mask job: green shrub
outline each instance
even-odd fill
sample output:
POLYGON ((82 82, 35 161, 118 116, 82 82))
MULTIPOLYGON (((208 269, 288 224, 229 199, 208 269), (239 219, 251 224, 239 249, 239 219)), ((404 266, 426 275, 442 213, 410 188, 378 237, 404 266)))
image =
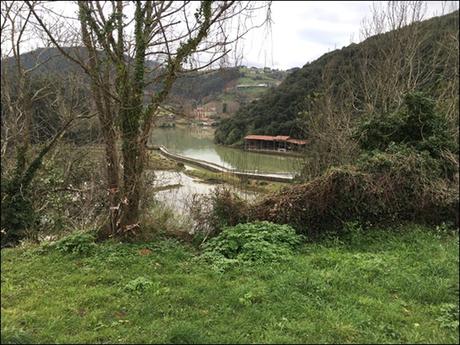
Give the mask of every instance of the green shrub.
POLYGON ((95 235, 91 233, 85 232, 76 232, 56 242, 55 247, 57 250, 63 253, 81 254, 84 255, 89 254, 93 250, 96 245, 94 242, 95 240, 95 235))
POLYGON ((297 235, 294 229, 288 225, 281 225, 263 221, 261 222, 239 224, 233 227, 227 227, 217 236, 204 244, 204 249, 203 258, 208 261, 212 262, 215 266, 220 267, 238 263, 269 262, 284 260, 292 255, 294 249, 301 241, 301 236, 297 235))
POLYGON ((440 314, 441 314, 436 320, 441 323, 440 324, 442 328, 445 328, 455 330, 459 328, 459 304, 447 303, 446 303, 441 306, 440 314))
POLYGON ((355 164, 362 170, 371 173, 381 174, 390 172, 397 173, 404 176, 414 178, 420 178, 429 181, 442 176, 442 169, 441 162, 437 159, 433 158, 427 151, 419 151, 413 148, 403 144, 399 145, 391 144, 384 151, 376 150, 363 153, 355 164))
POLYGON ((405 97, 403 106, 400 110, 390 114, 378 115, 373 114, 372 116, 360 122, 355 131, 354 136, 358 141, 362 149, 369 151, 376 150, 384 151, 393 143, 398 144, 404 144, 420 151, 427 150, 433 157, 439 157, 443 151, 458 152, 458 148, 455 141, 449 133, 446 120, 439 114, 435 112, 435 102, 421 93, 416 92, 407 94, 405 97))
MULTIPOLYGON (((33 207, 30 184, 31 180, 29 173, 27 179, 24 174, 24 170, 26 170, 27 150, 23 147, 17 150, 14 167, 2 169, 2 177, 0 181, 1 193, 1 247, 17 245, 20 241, 26 237, 27 230, 34 226, 37 219, 37 215, 33 207)), ((4 162, 2 156, 2 168, 4 162)), ((41 161, 36 165, 40 166, 41 161)))
POLYGON ((245 201, 236 194, 225 188, 217 188, 211 197, 212 210, 215 223, 215 227, 221 228, 224 226, 233 226, 246 220, 246 205, 245 201))
POLYGON ((1 219, 2 219, 1 229, 1 247, 15 245, 22 239, 26 237, 27 228, 28 229, 34 226, 37 220, 37 215, 33 209, 30 194, 26 192, 20 193, 9 193, 4 190, 8 189, 8 185, 9 181, 3 181, 2 186, 1 219))
POLYGON ((291 224, 298 232, 314 236, 330 231, 341 232, 347 222, 356 221, 365 224, 397 225, 406 221, 439 225, 445 222, 458 226, 459 220, 458 159, 454 154, 458 149, 448 134, 446 121, 434 111, 434 102, 419 93, 413 93, 406 96, 404 105, 401 110, 389 115, 375 116, 362 122, 357 128, 355 136, 364 151, 353 166, 348 165, 330 169, 323 174, 307 183, 287 188, 276 194, 267 197, 251 206, 248 211, 248 220, 265 220, 285 224, 291 224))
POLYGON ((205 240, 210 236, 216 236, 226 226, 233 226, 237 224, 246 222, 248 217, 247 212, 248 208, 248 204, 236 194, 226 188, 216 188, 210 196, 204 195, 194 195, 190 209, 190 214, 194 222, 194 227, 195 237, 205 240))
MULTIPOLYGON (((97 163, 103 151, 90 147, 83 148, 71 144, 61 143, 52 153, 33 165, 39 169, 23 177, 25 165, 19 170, 20 165, 2 170, 1 189, 2 198, 1 207, 2 231, 2 245, 16 245, 22 240, 32 239, 36 240, 48 236, 59 235, 71 228, 84 228, 94 223, 96 219, 102 215, 106 197, 104 189, 100 188, 103 177, 97 163)), ((41 149, 40 145, 32 147, 30 155, 41 149)), ((2 162, 13 163, 11 157, 2 158, 2 162)), ((25 156, 17 160, 26 160, 25 156)))
POLYGON ((132 242, 148 242, 153 241, 161 235, 172 232, 177 222, 177 217, 174 217, 174 213, 168 206, 161 204, 155 200, 148 202, 149 208, 145 207, 141 216, 141 225, 137 232, 129 240, 132 242))

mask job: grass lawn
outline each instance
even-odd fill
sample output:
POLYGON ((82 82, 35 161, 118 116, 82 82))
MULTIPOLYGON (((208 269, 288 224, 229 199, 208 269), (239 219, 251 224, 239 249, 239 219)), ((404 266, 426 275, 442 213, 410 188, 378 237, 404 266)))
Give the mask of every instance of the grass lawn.
POLYGON ((288 262, 235 267, 223 273, 215 272, 209 265, 196 261, 197 251, 188 245, 165 239, 146 244, 126 244, 106 243, 99 245, 88 255, 64 254, 56 250, 31 247, 2 250, 1 303, 1 342, 51 343, 358 343, 459 343, 458 327, 459 245, 458 234, 441 234, 412 226, 401 229, 402 234, 373 231, 367 236, 355 235, 341 241, 332 239, 313 244, 304 244, 288 262))

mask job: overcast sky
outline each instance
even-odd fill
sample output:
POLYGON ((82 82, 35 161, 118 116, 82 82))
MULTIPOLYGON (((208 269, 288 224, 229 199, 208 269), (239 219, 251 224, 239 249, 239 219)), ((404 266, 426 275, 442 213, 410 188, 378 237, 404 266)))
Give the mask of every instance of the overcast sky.
MULTIPOLYGON (((241 64, 248 66, 267 67, 282 69, 288 69, 294 67, 299 67, 318 58, 325 53, 351 44, 360 42, 360 29, 363 19, 370 16, 373 1, 272 1, 272 20, 271 31, 267 32, 267 27, 256 29, 250 32, 244 39, 244 49, 241 64)), ((74 2, 66 1, 56 1, 51 4, 56 12, 70 16, 75 16, 78 8, 74 2)), ((439 1, 428 1, 426 18, 441 14, 443 2, 439 1)), ((22 51, 38 48, 39 42, 32 40, 32 44, 22 51)), ((458 2, 452 2, 448 2, 447 7, 451 9, 454 3, 458 10, 458 2)))
MULTIPOLYGON (((314 60, 324 54, 335 49, 339 49, 353 42, 358 43, 360 39, 360 26, 364 18, 369 16, 372 6, 372 1, 339 1, 335 2, 329 1, 274 1, 272 7, 272 35, 265 37, 264 30, 253 31, 245 40, 245 49, 243 63, 248 66, 269 67, 283 69, 302 66, 306 63, 314 60)), ((442 1, 428 1, 426 18, 441 14, 442 1)))

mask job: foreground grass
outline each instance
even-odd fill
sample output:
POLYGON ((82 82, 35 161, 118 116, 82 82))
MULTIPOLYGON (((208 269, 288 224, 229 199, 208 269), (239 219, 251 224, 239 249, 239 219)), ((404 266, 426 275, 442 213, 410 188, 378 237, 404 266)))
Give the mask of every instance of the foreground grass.
POLYGON ((215 272, 210 266, 196 261, 196 250, 171 240, 164 240, 142 245, 105 243, 97 246, 91 254, 83 256, 61 254, 55 250, 42 250, 38 247, 2 250, 1 306, 2 310, 2 342, 70 343, 348 343, 458 343, 458 279, 459 248, 458 235, 447 235, 413 227, 402 229, 402 234, 373 231, 371 235, 355 235, 343 241, 331 240, 313 244, 305 244, 289 262, 278 264, 264 264, 233 268, 224 273, 215 272))

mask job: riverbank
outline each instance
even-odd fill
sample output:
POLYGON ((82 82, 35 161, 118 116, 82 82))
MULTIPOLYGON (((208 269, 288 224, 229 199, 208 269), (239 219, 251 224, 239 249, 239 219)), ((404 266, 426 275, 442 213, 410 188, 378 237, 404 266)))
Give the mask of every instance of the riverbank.
POLYGON ((150 150, 148 156, 148 168, 155 170, 161 170, 181 172, 188 176, 199 179, 202 182, 210 184, 227 184, 245 190, 261 193, 269 193, 277 191, 290 184, 288 183, 268 181, 262 181, 251 179, 237 177, 229 173, 213 172, 195 167, 187 167, 181 163, 165 157, 155 150, 150 150))
POLYGON ((304 162, 300 158, 290 156, 265 154, 242 150, 215 144, 214 141, 214 130, 210 128, 190 127, 177 126, 174 128, 158 128, 154 130, 148 144, 149 147, 155 147, 164 146, 168 152, 194 160, 203 161, 231 170, 243 172, 257 172, 261 174, 295 174, 301 171, 304 162))
POLYGON ((147 154, 147 163, 146 165, 148 169, 159 170, 181 171, 184 170, 184 164, 177 162, 162 155, 158 151, 154 150, 149 150, 147 154))
POLYGON ((244 179, 240 178, 228 173, 217 173, 198 168, 184 170, 183 173, 189 176, 197 178, 206 183, 210 183, 214 184, 219 183, 226 183, 232 186, 245 190, 252 191, 260 193, 269 193, 278 191, 290 183, 276 182, 270 181, 263 181, 251 179, 244 179))
POLYGON ((213 271, 211 267, 196 260, 199 253, 194 247, 169 239, 160 239, 142 244, 119 244, 109 241, 98 245, 87 255, 64 254, 56 250, 35 246, 2 250, 2 273, 1 290, 2 304, 1 343, 305 343, 458 343, 458 235, 437 233, 432 229, 409 226, 390 233, 381 229, 359 236, 306 244, 286 263, 234 267, 224 273, 213 271))

